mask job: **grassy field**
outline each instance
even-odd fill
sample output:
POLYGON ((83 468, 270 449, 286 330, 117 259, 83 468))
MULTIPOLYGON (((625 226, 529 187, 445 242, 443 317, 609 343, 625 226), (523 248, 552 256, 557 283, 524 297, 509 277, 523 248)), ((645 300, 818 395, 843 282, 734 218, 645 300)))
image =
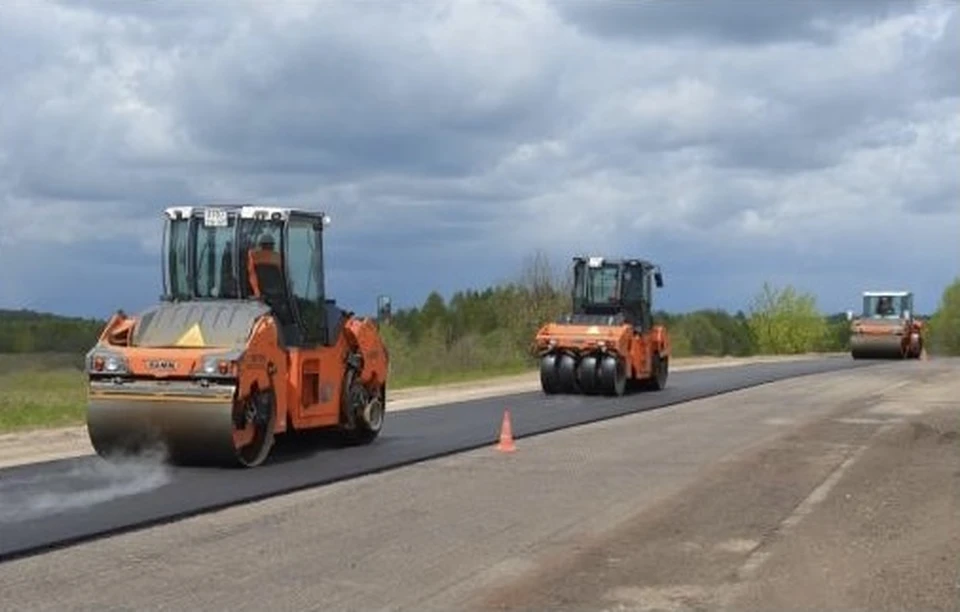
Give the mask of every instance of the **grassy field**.
MULTIPOLYGON (((83 357, 77 354, 50 354, 20 355, 0 354, 0 433, 41 428, 50 428, 83 424, 86 400, 85 380, 82 371, 83 357)), ((467 382, 500 376, 521 374, 533 368, 501 367, 469 372, 442 373, 429 375, 398 376, 391 380, 390 388, 398 389, 437 384, 467 382)))
POLYGON ((81 424, 84 418, 85 396, 84 380, 81 369, 83 356, 56 354, 39 355, 0 355, 0 432, 46 427, 55 427, 81 424))

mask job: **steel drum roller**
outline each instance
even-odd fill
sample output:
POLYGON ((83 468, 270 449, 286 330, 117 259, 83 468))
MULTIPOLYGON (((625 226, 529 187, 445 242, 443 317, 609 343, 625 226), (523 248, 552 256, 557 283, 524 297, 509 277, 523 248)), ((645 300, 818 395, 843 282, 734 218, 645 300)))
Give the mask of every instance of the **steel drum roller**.
POLYGON ((130 454, 156 449, 164 451, 175 463, 186 462, 230 466, 251 464, 259 453, 269 451, 271 436, 259 436, 247 447, 238 450, 234 435, 234 386, 203 387, 191 384, 136 383, 117 386, 111 383, 92 384, 88 403, 87 426, 92 444, 99 455, 130 454))
POLYGON ((850 337, 851 353, 854 359, 903 359, 905 355, 902 336, 890 334, 855 334, 850 337))

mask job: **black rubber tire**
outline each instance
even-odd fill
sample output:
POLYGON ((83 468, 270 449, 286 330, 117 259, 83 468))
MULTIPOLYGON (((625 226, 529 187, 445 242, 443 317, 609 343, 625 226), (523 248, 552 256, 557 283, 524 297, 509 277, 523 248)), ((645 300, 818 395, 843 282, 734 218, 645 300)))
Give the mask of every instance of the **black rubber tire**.
POLYGON ((669 359, 661 357, 659 353, 655 353, 652 358, 651 371, 651 376, 648 380, 647 388, 654 391, 662 391, 666 386, 669 373, 669 359))
POLYGON ((587 395, 597 395, 600 391, 600 387, 598 367, 598 358, 592 355, 589 355, 582 358, 578 366, 578 371, 580 388, 582 392, 587 395))
POLYGON ((544 393, 550 395, 558 393, 560 389, 559 379, 557 358, 555 354, 548 354, 541 357, 540 364, 540 375, 541 387, 544 393))
POLYGON ((238 460, 246 467, 256 467, 263 464, 267 459, 275 442, 274 430, 276 419, 276 405, 275 396, 272 390, 264 392, 258 390, 253 393, 250 401, 261 402, 260 410, 264 411, 260 417, 263 421, 259 425, 253 448, 246 448, 238 451, 238 460))
POLYGON ((602 393, 608 396, 620 397, 625 394, 627 382, 627 377, 625 369, 625 364, 622 358, 612 355, 606 355, 600 360, 599 377, 602 393))
POLYGON ((370 444, 380 436, 385 418, 385 389, 381 387, 376 393, 379 402, 378 411, 378 418, 374 419, 372 426, 366 422, 362 414, 351 400, 355 399, 364 391, 356 380, 356 373, 350 369, 345 377, 342 400, 345 410, 354 411, 354 429, 342 429, 344 443, 348 445, 357 446, 370 444))
POLYGON ((561 393, 574 394, 579 392, 579 386, 577 378, 577 362, 573 356, 568 354, 562 354, 558 360, 558 370, 560 389, 561 393))
POLYGON ((359 441, 363 444, 368 444, 375 440, 379 436, 382 431, 385 420, 386 412, 385 399, 383 389, 376 392, 377 402, 367 408, 372 410, 370 422, 362 415, 358 415, 358 423, 359 441))

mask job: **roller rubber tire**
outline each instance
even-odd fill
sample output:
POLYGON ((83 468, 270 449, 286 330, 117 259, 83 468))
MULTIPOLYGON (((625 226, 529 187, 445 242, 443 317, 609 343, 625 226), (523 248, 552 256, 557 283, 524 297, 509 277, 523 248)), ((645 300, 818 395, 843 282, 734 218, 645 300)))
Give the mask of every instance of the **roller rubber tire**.
POLYGON ((625 370, 625 364, 621 358, 611 355, 607 355, 602 358, 600 362, 599 372, 600 374, 599 378, 602 392, 606 395, 610 396, 619 397, 623 396, 626 390, 627 382, 627 378, 625 370))
POLYGON ((587 395, 597 395, 600 391, 600 387, 598 367, 598 358, 592 355, 581 358, 578 368, 578 372, 581 391, 587 395))
POLYGON ((550 395, 558 393, 560 389, 557 358, 555 354, 547 354, 542 357, 540 361, 540 375, 541 387, 544 393, 550 395))
POLYGON ((354 372, 350 371, 345 378, 343 400, 345 409, 353 412, 354 428, 343 430, 344 440, 348 445, 359 446, 369 444, 378 438, 382 430, 385 417, 385 392, 381 389, 374 394, 363 388, 360 383, 355 380, 356 376, 354 372))
POLYGON ((669 373, 669 359, 661 357, 658 352, 653 355, 651 366, 651 377, 647 380, 646 388, 650 390, 657 391, 663 390, 666 386, 669 373))
POLYGON ((577 363, 573 356, 566 354, 562 354, 558 360, 558 374, 561 393, 574 394, 579 392, 579 387, 577 377, 577 363))

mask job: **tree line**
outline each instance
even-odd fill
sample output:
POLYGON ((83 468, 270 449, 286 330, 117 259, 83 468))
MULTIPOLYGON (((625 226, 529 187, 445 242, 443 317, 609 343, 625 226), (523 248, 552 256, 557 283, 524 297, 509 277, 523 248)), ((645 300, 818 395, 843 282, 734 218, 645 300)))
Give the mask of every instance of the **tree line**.
MULTIPOLYGON (((554 320, 570 309, 570 274, 555 272, 541 253, 528 260, 521 274, 514 280, 480 290, 462 290, 446 300, 437 292, 430 293, 421 306, 397 310, 381 328, 392 357, 392 375, 408 384, 430 383, 470 376, 519 372, 534 365, 530 348, 536 331, 545 321, 554 320)), ((745 310, 732 313, 719 309, 705 309, 684 313, 655 312, 654 319, 669 328, 675 356, 748 356, 760 354, 794 354, 810 352, 842 352, 848 350, 849 328, 845 313, 825 314, 820 311, 813 295, 790 286, 777 287, 765 283, 745 310)), ((0 311, 0 353, 84 353, 95 341, 104 321, 24 311, 0 311)), ((930 339, 928 345, 933 353, 960 355, 960 278, 945 290, 938 311, 929 319, 930 339)))

